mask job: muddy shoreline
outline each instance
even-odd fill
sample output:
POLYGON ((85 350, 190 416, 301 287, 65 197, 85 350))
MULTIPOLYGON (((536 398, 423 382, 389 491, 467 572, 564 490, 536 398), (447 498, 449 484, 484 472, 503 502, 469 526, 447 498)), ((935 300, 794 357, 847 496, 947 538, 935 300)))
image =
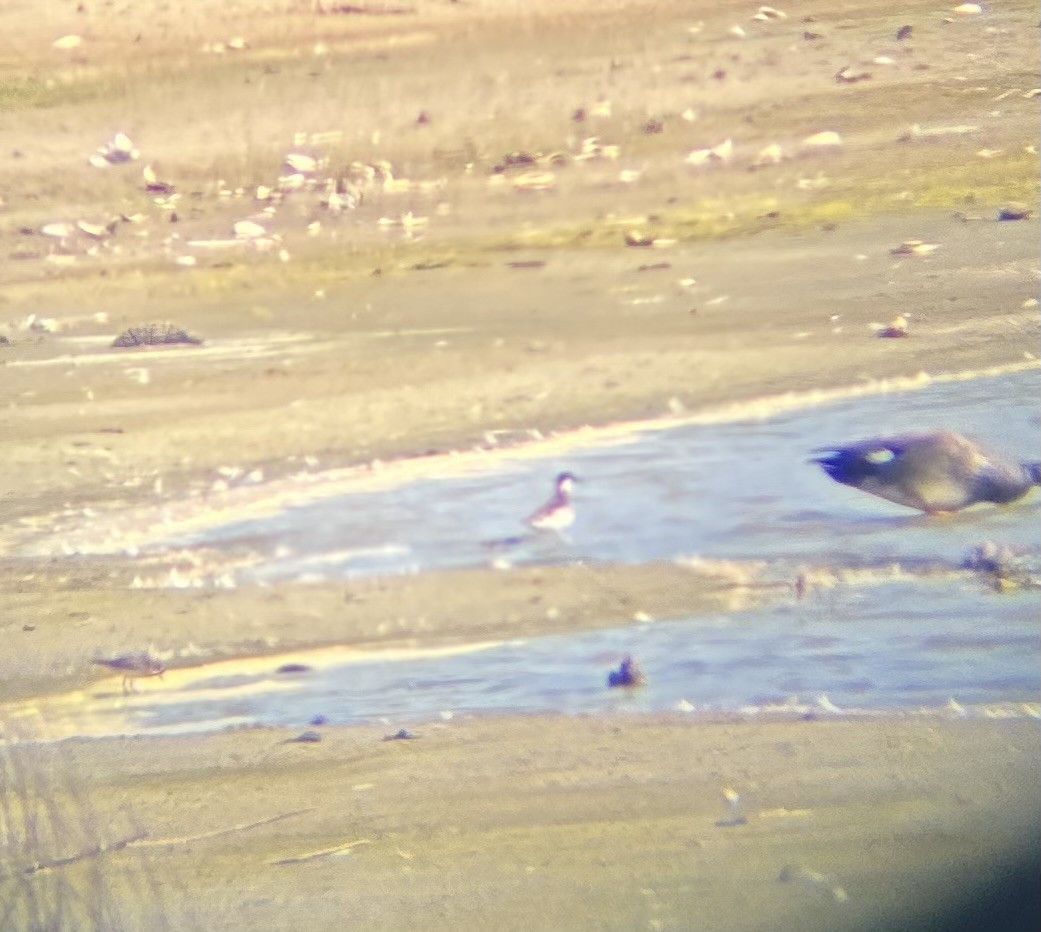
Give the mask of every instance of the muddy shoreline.
POLYGON ((687 417, 750 400, 1037 363, 1038 216, 999 222, 1003 205, 1038 202, 1035 9, 1019 2, 964 16, 915 0, 896 11, 873 0, 812 1, 765 21, 745 4, 545 3, 413 3, 400 12, 305 2, 178 2, 112 9, 50 1, 0 10, 0 694, 0 775, 19 802, 0 810, 10 842, 0 852, 12 928, 36 928, 57 917, 76 927, 357 929, 688 928, 693 917, 717 930, 914 927, 946 913, 967 923, 978 895, 994 927, 1017 906, 1023 866, 1037 884, 1037 722, 1032 718, 946 717, 762 721, 698 716, 509 717, 436 722, 415 741, 383 742, 379 727, 326 727, 318 743, 284 743, 293 732, 257 728, 175 738, 6 743, 49 731, 34 697, 104 688, 91 657, 147 647, 177 667, 333 644, 375 647, 452 644, 624 623, 794 598, 790 583, 749 565, 513 568, 310 585, 173 588, 209 564, 205 553, 140 555, 129 531, 218 509, 236 512, 333 474, 369 481, 542 443, 566 445, 577 428, 687 417), (202 346, 113 349, 124 329, 164 320, 203 339, 202 346), (720 828, 726 788, 742 795, 747 822, 720 828), (903 313, 911 322, 907 339, 878 339, 878 329, 903 313), (825 130, 842 142, 819 150, 804 141, 825 130), (102 553, 88 547, 92 529, 118 543, 102 553), (304 174, 283 182, 288 155, 304 174))
MULTIPOLYGON (((19 795, 44 824, 65 825, 65 841, 53 853, 81 858, 60 869, 67 882, 90 883, 89 867, 100 860, 107 868, 92 881, 93 900, 138 927, 296 927, 302 909, 313 927, 333 928, 346 916, 363 928, 498 928, 687 928, 691 914, 710 916, 716 929, 785 928, 971 927, 982 911, 993 928, 1028 928, 1037 859, 1037 722, 883 718, 875 721, 762 721, 681 716, 606 716, 575 718, 542 717, 457 720, 415 728, 416 740, 385 741, 386 727, 324 728, 321 743, 286 743, 296 732, 273 729, 236 730, 202 737, 68 741, 46 747, 6 747, 0 761, 23 774, 19 795), (108 854, 85 855, 80 823, 96 822, 108 854), (723 797, 724 788, 740 796, 738 822, 723 797)), ((36 879, 47 890, 55 881, 53 871, 36 879)))

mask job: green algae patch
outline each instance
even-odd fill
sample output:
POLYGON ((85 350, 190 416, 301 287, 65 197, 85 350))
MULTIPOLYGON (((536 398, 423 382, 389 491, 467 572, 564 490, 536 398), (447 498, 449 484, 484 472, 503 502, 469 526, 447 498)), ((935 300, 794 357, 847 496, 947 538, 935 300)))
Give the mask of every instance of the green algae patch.
MULTIPOLYGON (((997 154, 952 165, 937 161, 920 168, 901 168, 884 175, 826 180, 818 192, 781 192, 766 196, 757 192, 738 192, 727 198, 704 199, 649 215, 638 230, 652 242, 711 240, 758 233, 767 230, 798 230, 825 224, 865 219, 913 207, 962 209, 970 213, 981 211, 987 216, 1008 200, 1035 204, 1041 195, 1037 155, 1024 150, 997 154)), ((635 222, 627 226, 610 219, 522 231, 490 244, 492 249, 609 247, 624 245, 627 234, 636 228, 635 222)))
POLYGON ((102 81, 68 81, 16 73, 0 75, 0 113, 52 108, 72 104, 77 104, 103 96, 106 88, 102 81))

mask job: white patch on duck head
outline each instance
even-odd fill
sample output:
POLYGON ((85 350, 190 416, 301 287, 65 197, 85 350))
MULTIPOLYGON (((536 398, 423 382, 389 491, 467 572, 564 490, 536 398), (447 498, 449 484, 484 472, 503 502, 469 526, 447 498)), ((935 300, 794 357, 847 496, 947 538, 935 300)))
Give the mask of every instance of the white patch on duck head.
POLYGON ((869 451, 864 455, 864 459, 869 463, 876 465, 882 465, 890 462, 895 459, 896 455, 894 451, 888 448, 879 448, 869 451))

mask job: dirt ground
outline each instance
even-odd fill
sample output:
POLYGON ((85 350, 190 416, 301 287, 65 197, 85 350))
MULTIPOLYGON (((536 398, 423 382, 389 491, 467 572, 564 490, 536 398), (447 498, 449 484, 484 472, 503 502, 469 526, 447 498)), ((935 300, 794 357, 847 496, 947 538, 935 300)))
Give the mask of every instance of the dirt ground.
POLYGON ((237 731, 197 738, 78 740, 40 747, 3 749, 5 779, 53 859, 84 857, 7 882, 9 907, 25 910, 33 891, 39 903, 65 902, 68 929, 89 927, 87 905, 106 918, 99 927, 144 929, 339 928, 345 923, 371 929, 720 929, 1030 928, 1012 921, 1037 883, 1037 721, 909 719, 803 721, 693 720, 682 716, 616 716, 570 719, 539 716, 440 723, 417 728, 415 740, 384 741, 384 731, 372 727, 328 728, 321 744, 287 742, 295 733, 268 729, 237 731), (724 788, 740 794, 737 813, 723 801, 724 788), (91 844, 110 849, 91 858, 91 844))
MULTIPOLYGON (((449 469, 460 454, 490 459, 534 442, 567 442, 577 428, 692 414, 754 399, 1037 362, 1038 217, 999 222, 1000 209, 1038 203, 1036 8, 1014 1, 966 16, 934 4, 812 0, 757 21, 755 3, 482 1, 355 4, 197 0, 116 4, 25 1, 0 8, 0 698, 6 736, 49 729, 25 714, 31 697, 84 687, 93 655, 148 646, 175 666, 334 644, 434 644, 622 622, 635 615, 718 609, 791 596, 785 580, 759 579, 754 568, 611 567, 459 572, 355 584, 231 589, 130 588, 131 580, 184 570, 184 553, 141 558, 131 545, 157 523, 227 517, 284 487, 449 469), (112 349, 125 328, 169 320, 203 344, 112 349), (905 313, 907 339, 877 339, 876 329, 905 313), (829 130, 842 144, 816 147, 805 140, 829 130)), ((1008 864, 1036 861, 1037 722, 904 717, 829 722, 543 717, 437 724, 418 741, 383 743, 371 728, 329 729, 320 745, 280 744, 282 733, 263 729, 198 737, 7 746, 1 758, 14 799, 0 814, 36 841, 0 855, 0 867, 86 855, 16 882, 11 928, 42 928, 60 907, 73 927, 126 928, 399 928, 908 928, 1017 877, 1008 864), (747 825, 717 828, 727 786, 750 798, 747 825), (304 808, 307 814, 209 839, 160 843, 304 808), (272 867, 272 860, 365 840, 353 853, 272 867), (42 831, 29 833, 31 800, 45 800, 42 831), (76 914, 88 887, 101 912, 76 914), (90 850, 148 832, 121 851, 90 850)))

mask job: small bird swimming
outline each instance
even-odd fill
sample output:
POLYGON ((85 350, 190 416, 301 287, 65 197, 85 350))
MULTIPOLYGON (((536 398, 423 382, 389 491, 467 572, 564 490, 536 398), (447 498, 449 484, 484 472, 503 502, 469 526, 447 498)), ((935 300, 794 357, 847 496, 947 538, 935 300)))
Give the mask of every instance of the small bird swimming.
POLYGON ((525 520, 530 527, 539 530, 562 530, 572 525, 575 519, 575 514, 571 499, 574 484, 578 479, 570 472, 562 472, 555 478, 555 491, 548 501, 525 520))
POLYGON ((607 686, 614 688, 622 687, 629 688, 645 685, 646 681, 645 675, 631 655, 625 655, 618 669, 609 672, 607 686))
POLYGON ((157 676, 161 678, 166 670, 165 665, 159 660, 153 657, 145 651, 135 651, 109 658, 97 659, 93 660, 94 664, 105 666, 123 674, 122 686, 124 694, 131 692, 132 681, 136 678, 157 676))
POLYGON ((1026 495, 1034 484, 1041 484, 1041 462, 1018 463, 990 452, 973 441, 950 430, 883 438, 874 438, 843 446, 820 448, 812 452, 827 454, 812 459, 835 481, 899 504, 928 513, 952 512, 983 502, 1008 504, 1026 495))

